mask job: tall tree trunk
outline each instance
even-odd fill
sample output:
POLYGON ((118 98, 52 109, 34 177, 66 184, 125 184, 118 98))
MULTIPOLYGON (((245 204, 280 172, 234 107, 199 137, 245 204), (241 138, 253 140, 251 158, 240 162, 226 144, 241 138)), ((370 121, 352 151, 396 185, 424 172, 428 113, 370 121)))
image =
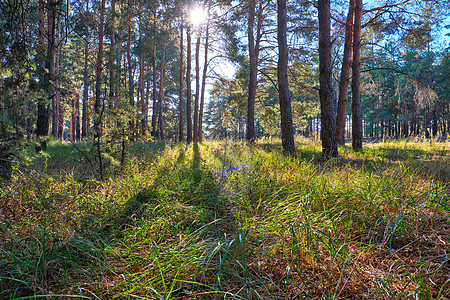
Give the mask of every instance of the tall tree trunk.
POLYGON ((191 107, 191 96, 192 94, 191 87, 191 37, 190 26, 189 25, 186 27, 187 35, 187 58, 186 81, 186 103, 187 125, 187 142, 188 144, 192 142, 192 130, 191 107))
POLYGON ((196 50, 195 54, 196 72, 196 89, 194 101, 194 121, 193 136, 193 140, 194 142, 198 142, 198 120, 199 108, 200 86, 200 50, 201 36, 202 32, 200 26, 197 30, 197 35, 196 50))
MULTIPOLYGON (((83 92, 82 115, 82 130, 81 134, 82 140, 88 136, 89 117, 88 119, 89 113, 88 114, 89 105, 88 94, 89 90, 88 75, 89 69, 88 71, 89 53, 89 42, 88 26, 85 27, 86 33, 85 42, 84 57, 84 61, 83 84, 83 92)), ((86 0, 86 8, 85 12, 89 12, 89 0, 86 0)))
POLYGON ((154 138, 156 135, 156 130, 157 112, 158 114, 157 105, 157 93, 156 72, 156 36, 157 28, 156 23, 157 19, 156 14, 156 10, 154 13, 153 34, 152 58, 152 78, 153 82, 152 113, 152 130, 151 134, 154 138))
POLYGON ((183 19, 181 19, 180 26, 180 68, 179 99, 179 140, 181 143, 184 139, 183 124, 183 97, 184 73, 183 62, 184 58, 183 47, 184 43, 183 42, 183 19))
MULTIPOLYGON (((147 123, 145 103, 145 86, 144 82, 145 66, 145 59, 146 49, 145 44, 143 40, 143 23, 141 15, 139 15, 139 36, 140 44, 139 67, 140 72, 139 79, 139 92, 141 108, 142 116, 141 120, 141 124, 142 136, 145 135, 147 123)), ((142 2, 139 2, 139 11, 142 11, 142 2)))
MULTIPOLYGON (((114 101, 118 101, 119 89, 121 86, 121 79, 122 74, 121 70, 122 62, 122 40, 124 27, 123 24, 123 19, 120 15, 119 20, 119 24, 117 42, 117 69, 118 71, 115 77, 115 91, 114 93, 115 97, 114 101)), ((122 3, 124 2, 119 1, 119 8, 121 12, 123 10, 123 6, 122 3)), ((126 80, 126 75, 125 78, 126 80)))
MULTIPOLYGON (((40 49, 40 71, 39 80, 44 91, 48 90, 47 89, 47 74, 45 74, 46 61, 44 53, 45 45, 44 41, 45 35, 45 23, 44 0, 39 0, 39 36, 38 41, 40 49)), ((36 133, 38 137, 48 135, 49 117, 49 106, 44 98, 45 97, 40 97, 38 101, 37 123, 36 126, 36 133)))
POLYGON ((255 109, 254 109, 256 97, 257 79, 257 71, 258 59, 256 54, 255 45, 254 28, 254 24, 256 5, 256 0, 250 0, 249 3, 248 28, 247 27, 248 35, 248 46, 249 56, 250 70, 248 90, 247 117, 247 129, 246 138, 248 142, 253 143, 255 139, 255 132, 254 115, 255 109))
MULTIPOLYGON (((131 107, 134 107, 135 103, 134 98, 134 87, 132 69, 131 48, 132 26, 131 28, 132 22, 132 0, 128 0, 127 23, 128 34, 127 51, 128 72, 129 96, 129 103, 131 107)), ((132 117, 129 124, 132 131, 134 130, 134 113, 132 117)), ((135 138, 133 137, 130 139, 132 140, 135 138)))
POLYGON ((257 18, 257 27, 256 38, 254 32, 254 24, 256 13, 256 0, 250 0, 249 6, 248 27, 248 41, 250 71, 249 78, 248 92, 247 115, 247 131, 246 138, 249 143, 253 143, 255 139, 255 124, 254 120, 255 106, 256 94, 257 86, 258 82, 257 75, 259 56, 259 48, 261 36, 262 18, 262 0, 259 0, 259 6, 257 18))
POLYGON ((94 131, 97 138, 101 136, 102 117, 103 103, 104 105, 101 95, 102 68, 103 66, 103 55, 104 33, 104 29, 105 7, 105 0, 102 0, 101 5, 100 18, 98 38, 99 38, 97 58, 96 67, 96 74, 95 97, 94 110, 95 114, 94 121, 94 131))
POLYGON ((351 47, 353 28, 353 20, 354 0, 350 0, 349 4, 349 8, 346 21, 345 30, 345 34, 344 51, 341 71, 339 85, 339 91, 337 112, 336 121, 336 136, 338 144, 343 145, 345 144, 345 126, 347 114, 348 96, 348 91, 350 80, 350 66, 352 55, 352 45, 351 47))
POLYGON ((362 125, 362 107, 361 103, 360 80, 360 64, 361 46, 360 42, 361 28, 362 0, 355 0, 354 15, 353 49, 352 76, 352 142, 352 146, 354 151, 362 151, 362 140, 363 136, 362 125))
POLYGON ((70 141, 75 142, 76 140, 76 104, 76 96, 72 96, 71 101, 71 107, 70 122, 69 133, 70 131, 69 139, 70 141))
POLYGON ((88 74, 89 70, 88 69, 89 49, 89 45, 88 38, 86 38, 85 45, 84 56, 85 54, 84 62, 83 85, 83 93, 82 116, 82 138, 86 138, 88 136, 89 124, 90 123, 88 110, 89 108, 89 89, 88 74))
MULTIPOLYGON (((64 139, 63 138, 64 124, 64 107, 61 102, 61 85, 60 74, 62 69, 63 59, 62 60, 63 55, 63 51, 61 43, 61 32, 60 15, 58 12, 57 23, 57 41, 56 56, 55 67, 56 81, 55 79, 56 91, 55 96, 58 120, 57 125, 57 135, 60 140, 64 139)), ((58 6, 58 10, 61 8, 58 6)))
POLYGON ((80 121, 80 95, 78 94, 76 94, 75 110, 75 125, 76 137, 76 141, 80 141, 81 140, 80 121))
POLYGON ((165 59, 165 55, 167 44, 167 39, 164 39, 164 43, 163 48, 161 65, 160 74, 159 98, 159 106, 158 104, 159 109, 159 113, 158 120, 160 132, 160 138, 163 139, 165 138, 164 133, 164 122, 163 118, 164 100, 164 91, 163 93, 164 85, 164 73, 165 59))
POLYGON ((141 101, 140 99, 142 117, 141 120, 141 132, 143 137, 146 134, 147 126, 146 103, 146 99, 145 84, 144 78, 145 70, 145 64, 143 55, 141 55, 140 62, 140 84, 139 82, 140 95, 141 101))
MULTIPOLYGON (((147 82, 145 96, 144 112, 143 113, 145 117, 145 126, 146 130, 143 134, 147 134, 148 126, 148 112, 149 106, 150 88, 152 83, 151 80, 148 80, 147 82)), ((147 69, 147 73, 150 73, 150 67, 148 64, 147 69)))
POLYGON ((56 37, 57 27, 57 14, 58 4, 56 0, 48 0, 47 23, 48 37, 47 67, 46 67, 49 71, 49 79, 48 83, 49 89, 49 99, 51 99, 52 113, 52 127, 51 132, 53 137, 58 137, 59 106, 57 104, 56 82, 56 72, 57 67, 56 65, 57 61, 56 56, 56 47, 57 41, 56 37))
MULTIPOLYGON (((94 120, 93 113, 95 113, 94 109, 96 93, 96 82, 95 80, 91 80, 91 85, 90 89, 91 93, 90 99, 94 99, 88 101, 88 108, 87 113, 88 113, 87 117, 89 124, 89 131, 91 127, 91 122, 93 123, 94 120)), ((96 76, 96 69, 94 65, 91 69, 92 71, 91 78, 95 78, 96 76)), ((93 44, 94 42, 94 36, 92 42, 93 44)))
POLYGON ((328 159, 332 157, 337 157, 338 153, 336 137, 336 125, 334 115, 332 96, 332 83, 331 48, 330 31, 331 27, 330 0, 319 0, 318 3, 319 29, 319 72, 320 90, 321 122, 322 154, 324 159, 328 159))
POLYGON ((199 119, 198 132, 198 141, 202 143, 203 137, 203 129, 202 131, 203 123, 204 102, 205 98, 206 82, 207 77, 208 59, 209 36, 209 32, 210 20, 209 16, 210 12, 211 2, 210 3, 209 1, 207 14, 208 18, 206 26, 205 38, 204 59, 204 65, 203 70, 202 83, 200 101, 199 119))
POLYGON ((289 94, 288 75, 288 59, 287 30, 286 0, 277 0, 277 5, 278 9, 277 13, 278 25, 278 48, 279 50, 277 74, 281 115, 281 133, 283 150, 287 154, 295 157, 295 148, 293 132, 293 127, 291 107, 291 102, 289 94))
POLYGON ((109 79, 109 101, 108 105, 110 110, 115 104, 115 67, 114 63, 115 59, 115 12, 116 14, 115 7, 116 5, 115 0, 111 0, 111 11, 110 40, 110 44, 109 67, 109 72, 110 70, 109 79))
MULTIPOLYGON (((55 18, 56 2, 53 0, 47 0, 48 7, 47 14, 47 27, 48 33, 47 38, 48 40, 47 51, 46 68, 48 71, 45 82, 45 84, 47 87, 48 98, 52 104, 52 110, 54 105, 55 91, 54 81, 55 57, 55 18)), ((53 117, 52 121, 52 135, 58 135, 53 130, 58 127, 53 126, 54 119, 53 117)))

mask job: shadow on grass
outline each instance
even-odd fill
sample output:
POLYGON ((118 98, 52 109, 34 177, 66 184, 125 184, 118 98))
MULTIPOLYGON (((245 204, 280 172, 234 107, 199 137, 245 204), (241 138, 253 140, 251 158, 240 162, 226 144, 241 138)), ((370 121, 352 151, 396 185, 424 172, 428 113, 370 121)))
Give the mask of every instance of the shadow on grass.
MULTIPOLYGON (((37 226, 33 229, 34 233, 22 238, 17 238, 17 233, 4 224, 0 224, 1 248, 3 255, 1 261, 0 276, 1 280, 0 287, 0 299, 29 299, 41 298, 50 299, 52 295, 44 296, 48 288, 58 287, 61 289, 70 284, 72 280, 78 280, 73 270, 86 268, 95 269, 101 266, 103 259, 101 254, 105 246, 97 239, 87 240, 76 235, 64 236, 52 231, 45 227, 37 226)), ((94 276, 91 277, 86 271, 84 280, 95 280, 94 276)))
MULTIPOLYGON (((311 161, 315 163, 320 163, 321 161, 322 156, 321 152, 321 148, 315 149, 304 149, 303 145, 300 145, 296 144, 296 149, 297 157, 303 160, 311 161)), ((277 152, 282 153, 283 151, 282 145, 281 142, 276 141, 274 142, 259 143, 257 146, 258 147, 264 151, 268 153, 277 152)))
POLYGON ((165 141, 149 141, 145 142, 137 142, 132 144, 130 148, 130 157, 134 157, 135 156, 139 158, 153 158, 159 154, 169 143, 165 141))
POLYGON ((175 217, 175 211, 180 210, 189 210, 193 208, 197 211, 203 211, 206 216, 204 219, 193 222, 194 226, 201 226, 211 221, 222 211, 219 195, 219 190, 216 185, 213 173, 202 165, 201 154, 198 143, 192 145, 193 156, 188 156, 184 147, 179 147, 176 163, 180 168, 168 168, 161 174, 157 174, 153 184, 143 188, 126 202, 123 209, 123 215, 116 222, 117 226, 113 226, 117 229, 122 229, 128 226, 135 226, 138 222, 152 218, 150 211, 156 212, 159 209, 166 211, 174 210, 174 212, 171 217, 175 217), (184 166, 191 166, 187 168, 184 166))

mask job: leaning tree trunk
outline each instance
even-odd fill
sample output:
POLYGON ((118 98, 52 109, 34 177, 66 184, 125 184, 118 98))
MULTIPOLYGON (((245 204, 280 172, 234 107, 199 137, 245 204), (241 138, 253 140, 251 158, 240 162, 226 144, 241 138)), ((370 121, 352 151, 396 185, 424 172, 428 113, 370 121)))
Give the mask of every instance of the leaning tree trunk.
POLYGON ((277 11, 278 25, 278 47, 279 51, 278 60, 277 77, 278 81, 279 97, 281 116, 281 133, 283 150, 287 154, 295 157, 295 148, 293 132, 293 127, 291 107, 291 102, 289 94, 288 75, 288 59, 287 30, 286 4, 286 0, 277 0, 278 12, 277 11))
POLYGON ((318 3, 319 29, 319 73, 320 89, 321 123, 322 151, 322 155, 324 159, 328 159, 332 157, 337 157, 338 153, 336 137, 336 125, 334 115, 332 99, 332 81, 331 50, 330 29, 331 27, 330 0, 319 0, 318 3))
POLYGON ((186 103, 187 125, 187 142, 188 144, 192 142, 192 129, 191 106, 191 96, 192 94, 191 87, 191 39, 190 26, 186 26, 187 38, 187 58, 186 81, 186 103))
POLYGON ((350 80, 350 69, 352 54, 352 45, 351 47, 353 28, 353 12, 354 0, 350 0, 349 4, 349 8, 346 21, 345 29, 345 33, 344 52, 343 56, 341 72, 339 84, 339 91, 337 112, 336 121, 336 136, 338 144, 343 145, 345 144, 345 127, 347 114, 348 96, 348 91, 350 80))
POLYGON ((352 76, 352 146, 354 151, 362 151, 362 139, 363 135, 362 126, 362 107, 361 103, 360 80, 360 57, 361 47, 360 43, 361 25, 362 0, 355 0, 354 15, 353 49, 352 76))

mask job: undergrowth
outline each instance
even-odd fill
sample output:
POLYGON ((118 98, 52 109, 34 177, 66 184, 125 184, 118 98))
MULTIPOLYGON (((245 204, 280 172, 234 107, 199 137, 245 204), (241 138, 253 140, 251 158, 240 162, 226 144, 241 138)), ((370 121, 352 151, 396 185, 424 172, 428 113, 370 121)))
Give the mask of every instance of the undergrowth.
POLYGON ((125 168, 102 181, 97 180, 81 154, 71 144, 53 143, 30 164, 16 169, 10 181, 0 183, 0 299, 27 299, 33 296, 46 298, 127 299, 388 299, 450 299, 450 265, 448 260, 450 237, 450 166, 449 143, 424 143, 394 142, 365 145, 365 153, 355 153, 348 147, 340 147, 340 158, 327 162, 320 160, 321 145, 307 141, 296 141, 298 159, 283 156, 280 142, 261 141, 251 147, 227 140, 194 145, 143 143, 133 145, 125 168))

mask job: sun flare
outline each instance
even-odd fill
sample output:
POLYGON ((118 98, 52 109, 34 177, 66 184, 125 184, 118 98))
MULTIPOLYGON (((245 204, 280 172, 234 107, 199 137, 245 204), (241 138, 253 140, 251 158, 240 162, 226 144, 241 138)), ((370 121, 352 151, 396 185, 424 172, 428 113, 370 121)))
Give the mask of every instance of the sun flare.
POLYGON ((202 7, 195 7, 191 9, 190 14, 190 19, 191 23, 195 26, 198 26, 206 20, 206 13, 202 7))

